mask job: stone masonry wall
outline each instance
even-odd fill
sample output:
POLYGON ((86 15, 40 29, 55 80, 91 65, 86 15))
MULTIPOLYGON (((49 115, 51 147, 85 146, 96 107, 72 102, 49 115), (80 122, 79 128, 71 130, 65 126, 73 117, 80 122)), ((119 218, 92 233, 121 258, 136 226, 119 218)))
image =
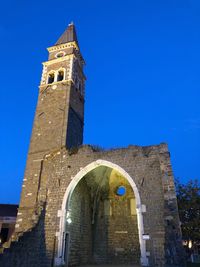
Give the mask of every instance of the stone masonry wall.
POLYGON ((170 157, 168 153, 164 153, 160 155, 160 162, 162 177, 162 181, 164 197, 164 212, 165 234, 165 255, 166 263, 170 265, 171 264, 175 265, 181 263, 182 266, 185 266, 185 253, 182 244, 182 237, 179 216, 174 181, 172 169, 170 162, 170 157))
MULTIPOLYGON (((40 92, 37 109, 35 116, 32 135, 23 183, 21 197, 21 201, 18 214, 16 231, 21 232, 27 230, 35 225, 35 217, 37 217, 36 211, 38 203, 41 199, 38 199, 38 193, 42 190, 41 183, 42 183, 41 176, 43 169, 43 164, 47 156, 51 153, 58 150, 66 144, 68 128, 73 128, 72 133, 76 132, 75 137, 77 138, 68 138, 68 146, 70 147, 82 143, 83 127, 83 123, 79 117, 74 118, 69 111, 70 110, 69 106, 71 90, 75 90, 70 83, 57 83, 56 89, 49 85, 40 92), (28 218, 25 222, 22 217, 28 218)), ((82 113, 83 111, 83 101, 82 103, 82 113)))
MULTIPOLYGON (((131 200, 135 201, 135 197, 131 186, 125 178, 114 170, 112 170, 110 175, 107 179, 107 188, 103 188, 99 193, 99 200, 97 203, 95 220, 93 226, 93 237, 94 241, 93 245, 94 257, 94 262, 106 264, 120 264, 118 263, 127 264, 139 263, 140 259, 140 255, 138 231, 138 226, 137 222, 136 209, 132 209, 130 202, 131 200), (116 193, 116 189, 120 186, 125 186, 126 190, 126 194, 123 196, 118 196, 116 193)), ((101 178, 105 180, 105 177, 101 178)))
POLYGON ((73 85, 70 91, 70 101, 69 99, 70 104, 68 114, 68 125, 66 139, 66 144, 67 148, 69 148, 76 147, 81 145, 83 141, 83 133, 84 119, 83 121, 84 115, 84 99, 79 90, 74 86, 73 85))
POLYGON ((111 209, 112 215, 107 217, 108 229, 108 262, 118 264, 118 263, 127 264, 138 264, 140 261, 140 251, 139 244, 138 227, 136 211, 136 206, 131 208, 131 202, 135 203, 135 198, 133 190, 128 181, 121 175, 113 170, 110 177, 109 186, 109 196, 111 203, 111 209), (126 190, 126 194, 123 196, 116 196, 116 189, 119 185, 121 186, 125 186, 126 190))
MULTIPOLYGON (((62 200, 66 189, 71 180, 79 171, 79 170, 95 160, 102 159, 110 161, 124 168, 134 180, 139 190, 142 201, 142 204, 146 205, 146 213, 143 214, 144 221, 145 233, 150 235, 150 240, 146 240, 150 264, 153 266, 165 266, 165 238, 164 215, 164 200, 161 169, 160 164, 160 156, 165 153, 167 158, 169 157, 166 145, 159 145, 161 146, 147 147, 143 147, 131 146, 126 149, 118 149, 110 151, 105 151, 93 152, 91 148, 87 147, 83 147, 79 151, 75 151, 70 156, 67 151, 55 156, 53 161, 54 167, 49 174, 49 180, 60 180, 60 186, 56 189, 55 187, 51 188, 51 182, 49 189, 49 196, 52 200, 56 199, 57 205, 57 209, 61 209, 62 200), (63 170, 57 176, 55 171, 57 169, 63 170), (57 196, 59 191, 59 200, 57 196)), ((48 210, 51 214, 55 212, 50 205, 48 210)), ((53 234, 51 228, 46 230, 50 232, 48 235, 53 234)), ((59 222, 57 225, 57 231, 59 231, 59 222)), ((51 160, 46 164, 52 164, 51 160)), ((178 243, 179 241, 174 242, 178 243)))
MULTIPOLYGON (((173 220, 169 220, 177 226, 179 223, 173 185, 170 190, 164 191, 166 185, 170 186, 170 179, 173 180, 171 172, 170 177, 164 185, 163 180, 163 170, 168 165, 168 176, 171 169, 168 150, 165 144, 160 145, 147 147, 131 146, 127 148, 107 151, 98 151, 88 146, 84 146, 79 149, 68 150, 62 149, 54 152, 45 157, 41 174, 40 175, 40 185, 38 194, 38 199, 42 199, 46 204, 44 223, 45 251, 44 248, 40 249, 41 255, 45 253, 48 259, 57 257, 58 239, 60 228, 60 223, 59 210, 61 210, 63 198, 66 190, 71 181, 82 168, 95 161, 100 159, 108 161, 118 165, 126 171, 134 181, 139 191, 142 203, 146 208, 143 213, 144 227, 144 234, 150 235, 150 240, 146 241, 147 250, 149 257, 150 266, 155 267, 164 267, 174 264, 167 262, 166 251, 170 250, 169 242, 171 233, 173 236, 173 246, 179 248, 181 238, 179 228, 167 227, 165 222, 173 217, 173 220), (173 196, 173 202, 171 198, 167 200, 168 207, 166 205, 166 193, 173 196), (166 220, 166 213, 168 218, 166 220)), ((36 249, 38 252, 38 244, 33 242, 29 245, 33 248, 29 255, 29 259, 34 258, 36 249)), ((174 262, 176 258, 177 266, 183 266, 177 255, 177 250, 174 250, 174 254, 170 254, 174 262)), ((27 265, 24 263, 20 265, 15 264, 16 267, 36 267, 38 264, 27 265)), ((33 193, 35 198, 35 191, 31 184, 27 184, 28 191, 33 193)), ((24 212, 21 217, 22 221, 25 224, 27 220, 27 216, 24 212)), ((20 253, 12 250, 10 254, 20 253)), ((49 263, 42 266, 50 267, 49 263)))
POLYGON ((33 229, 26 232, 21 236, 16 239, 13 243, 12 241, 10 248, 4 249, 4 253, 0 255, 0 267, 14 267, 12 266, 21 267, 37 267, 35 266, 44 267, 48 266, 51 267, 53 266, 53 259, 51 254, 50 258, 46 249, 46 243, 44 231, 45 210, 45 206, 44 208, 37 223, 33 229))
POLYGON ((90 193, 84 180, 82 180, 78 184, 73 193, 69 208, 70 210, 70 217, 72 221, 70 224, 66 222, 66 231, 69 232, 70 237, 69 252, 69 266, 78 266, 82 264, 86 264, 91 261, 92 253, 92 244, 91 221, 91 212, 90 193))
POLYGON ((54 89, 53 85, 46 85, 45 87, 42 87, 39 95, 38 100, 37 110, 35 116, 31 141, 30 145, 29 154, 37 153, 41 151, 52 151, 63 146, 65 146, 66 142, 66 130, 65 132, 67 122, 68 112, 70 93, 70 84, 58 82, 55 86, 57 87, 54 89))

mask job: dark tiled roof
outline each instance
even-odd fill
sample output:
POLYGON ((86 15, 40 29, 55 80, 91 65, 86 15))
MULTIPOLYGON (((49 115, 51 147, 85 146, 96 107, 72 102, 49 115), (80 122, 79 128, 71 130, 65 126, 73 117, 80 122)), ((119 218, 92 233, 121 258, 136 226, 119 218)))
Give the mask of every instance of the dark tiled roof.
POLYGON ((63 44, 68 42, 72 42, 75 41, 78 45, 78 43, 75 27, 73 23, 72 23, 68 25, 68 27, 58 40, 55 45, 58 45, 63 44))
POLYGON ((13 217, 17 216, 18 205, 10 204, 0 204, 0 217, 13 217))

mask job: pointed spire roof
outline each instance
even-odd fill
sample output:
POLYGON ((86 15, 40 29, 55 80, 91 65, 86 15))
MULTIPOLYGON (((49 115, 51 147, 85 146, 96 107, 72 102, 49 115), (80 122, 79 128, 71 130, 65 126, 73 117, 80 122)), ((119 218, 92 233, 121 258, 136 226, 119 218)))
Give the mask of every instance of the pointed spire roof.
POLYGON ((78 41, 76 33, 75 27, 73 23, 74 22, 70 23, 65 31, 58 40, 55 45, 58 45, 63 44, 69 42, 73 42, 74 40, 77 44, 78 46, 78 41))

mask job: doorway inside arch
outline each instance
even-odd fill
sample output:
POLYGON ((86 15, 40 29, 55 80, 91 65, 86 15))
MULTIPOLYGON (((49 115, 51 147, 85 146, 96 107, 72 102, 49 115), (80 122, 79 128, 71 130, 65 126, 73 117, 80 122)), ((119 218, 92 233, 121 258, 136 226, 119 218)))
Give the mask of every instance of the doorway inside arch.
POLYGON ((122 265, 128 266, 140 263, 140 249, 136 208, 136 199, 132 187, 126 178, 116 170, 105 166, 99 166, 86 174, 77 184, 66 207, 65 230, 65 242, 64 251, 66 266, 105 265, 122 265))

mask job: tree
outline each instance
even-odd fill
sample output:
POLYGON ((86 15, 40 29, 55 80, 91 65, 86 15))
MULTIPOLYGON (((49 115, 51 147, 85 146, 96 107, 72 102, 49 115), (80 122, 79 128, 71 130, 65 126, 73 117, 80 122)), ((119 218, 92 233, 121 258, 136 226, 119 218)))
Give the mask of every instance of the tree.
POLYGON ((186 243, 188 246, 189 242, 192 246, 197 248, 200 247, 200 185, 198 180, 191 180, 185 184, 180 183, 180 181, 176 181, 176 188, 178 205, 182 231, 183 239, 186 243))

